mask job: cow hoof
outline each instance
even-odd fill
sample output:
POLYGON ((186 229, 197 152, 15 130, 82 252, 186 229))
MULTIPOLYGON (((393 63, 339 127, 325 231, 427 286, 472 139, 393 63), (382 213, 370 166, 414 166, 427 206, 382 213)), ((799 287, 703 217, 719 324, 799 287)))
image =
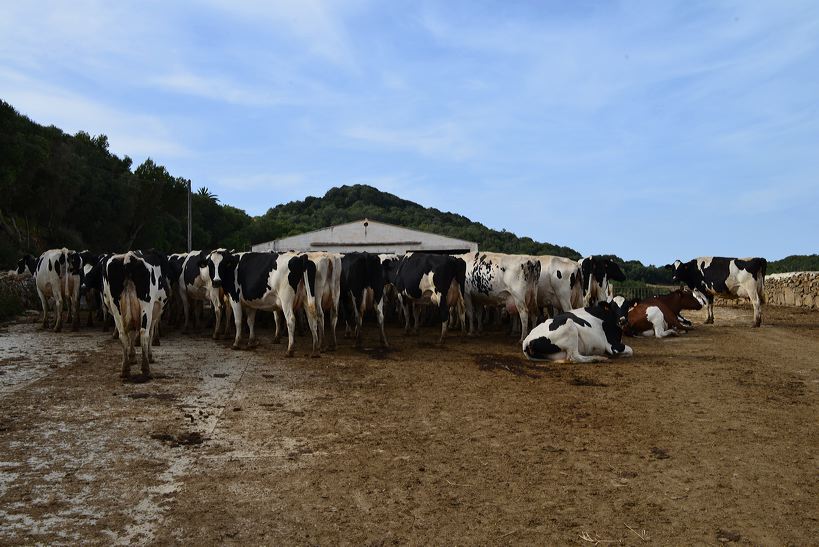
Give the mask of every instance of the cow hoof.
POLYGON ((316 351, 316 352, 311 353, 310 357, 315 359, 316 358, 320 358, 321 356, 321 352, 316 351))
POLYGON ((288 358, 292 358, 294 355, 294 351, 292 350, 288 350, 287 352, 286 350, 285 357, 288 358))
POLYGON ((714 323, 714 319, 712 318, 707 318, 704 324, 712 324, 714 323))
POLYGON ((281 338, 274 338, 273 341, 274 344, 278 344, 281 343, 281 338))
POLYGON ((241 349, 239 345, 237 344, 233 344, 231 347, 232 350, 239 350, 241 349))

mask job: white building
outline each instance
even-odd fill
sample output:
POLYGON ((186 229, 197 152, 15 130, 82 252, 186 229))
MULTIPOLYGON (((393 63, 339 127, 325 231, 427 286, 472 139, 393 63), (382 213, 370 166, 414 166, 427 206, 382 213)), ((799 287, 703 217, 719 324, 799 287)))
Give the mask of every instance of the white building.
POLYGON ((358 221, 333 226, 252 246, 252 251, 274 251, 278 252, 297 251, 325 251, 342 253, 360 251, 366 251, 372 253, 387 253, 404 254, 410 251, 458 254, 478 251, 478 243, 466 241, 380 222, 363 219, 358 221))

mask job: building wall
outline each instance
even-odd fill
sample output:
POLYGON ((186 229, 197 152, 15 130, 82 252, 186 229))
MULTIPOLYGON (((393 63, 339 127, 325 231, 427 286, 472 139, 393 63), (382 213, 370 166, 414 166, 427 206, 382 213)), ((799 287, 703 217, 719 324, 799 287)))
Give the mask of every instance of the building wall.
POLYGON ((255 251, 319 251, 344 252, 365 251, 373 253, 390 253, 403 254, 409 251, 444 252, 477 252, 478 248, 476 243, 372 221, 358 221, 353 223, 344 224, 255 245, 251 249, 255 251))

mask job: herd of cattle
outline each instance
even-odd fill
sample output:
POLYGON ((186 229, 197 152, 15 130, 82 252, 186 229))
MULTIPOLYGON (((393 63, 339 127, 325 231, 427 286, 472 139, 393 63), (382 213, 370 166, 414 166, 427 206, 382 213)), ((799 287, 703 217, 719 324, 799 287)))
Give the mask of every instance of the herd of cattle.
POLYGON ((214 312, 214 339, 229 332, 231 315, 235 326, 234 349, 240 346, 245 313, 251 346, 256 344, 255 321, 257 310, 274 311, 276 323, 275 341, 279 340, 283 322, 288 331, 287 357, 293 355, 298 313, 305 316, 312 338, 312 356, 324 349, 335 349, 337 319, 342 318, 360 346, 364 313, 374 310, 383 346, 388 344, 384 328, 384 302, 393 302, 404 319, 405 332, 418 331, 422 306, 431 304, 441 325, 440 342, 444 341, 448 327, 458 323, 472 335, 478 334, 489 315, 506 312, 519 329, 524 355, 533 360, 584 362, 604 360, 609 356, 631 355, 633 350, 621 342, 623 334, 663 337, 684 331, 692 326, 681 314, 682 310, 708 308, 708 323, 713 322, 713 297, 748 298, 754 307, 754 326, 760 326, 766 259, 705 257, 666 265, 673 273, 673 280, 688 287, 641 301, 613 297, 612 282, 626 280, 617 264, 606 258, 591 256, 578 261, 552 256, 530 256, 483 252, 456 255, 413 253, 400 256, 390 254, 307 252, 239 252, 223 249, 166 255, 152 250, 100 255, 63 249, 46 250, 39 258, 27 255, 18 261, 17 274, 32 274, 43 309, 43 327, 48 328, 49 302, 54 301, 55 331, 61 330, 64 300, 75 329, 79 323, 80 295, 103 316, 111 315, 122 347, 122 377, 128 377, 137 337, 142 351, 142 373, 150 375, 149 363, 153 363, 152 346, 158 344, 162 312, 169 308, 182 311, 185 331, 206 299, 214 312))

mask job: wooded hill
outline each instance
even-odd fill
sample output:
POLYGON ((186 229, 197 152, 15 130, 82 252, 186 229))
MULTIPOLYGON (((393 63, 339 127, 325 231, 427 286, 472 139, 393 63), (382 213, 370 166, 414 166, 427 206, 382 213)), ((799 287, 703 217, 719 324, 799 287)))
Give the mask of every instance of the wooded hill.
MULTIPOLYGON (((22 253, 38 254, 48 248, 59 246, 96 251, 121 251, 138 248, 155 248, 169 253, 186 249, 186 179, 172 174, 149 158, 134 168, 130 157, 120 158, 110 152, 106 135, 92 136, 82 131, 72 136, 53 126, 43 127, 20 114, 9 104, 0 100, 0 265, 10 268, 22 253)), ((494 230, 461 215, 429 208, 366 185, 333 187, 322 197, 309 197, 274 207, 256 218, 242 210, 222 203, 204 187, 193 194, 193 247, 201 249, 221 247, 248 249, 251 244, 365 218, 477 242, 482 250, 526 254, 551 254, 577 259, 581 254, 571 248, 518 236, 511 232, 494 230)), ((622 264, 629 279, 651 283, 670 283, 668 271, 613 257, 622 264)), ((819 269, 819 255, 789 257, 771 264, 769 271, 789 271, 780 268, 819 269)))

